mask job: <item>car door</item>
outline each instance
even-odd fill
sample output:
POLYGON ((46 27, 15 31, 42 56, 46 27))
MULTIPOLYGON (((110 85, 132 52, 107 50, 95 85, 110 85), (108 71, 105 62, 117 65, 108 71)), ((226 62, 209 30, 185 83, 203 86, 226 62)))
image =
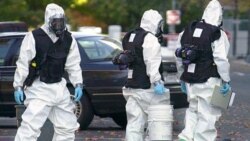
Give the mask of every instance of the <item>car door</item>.
MULTIPOLYGON (((112 62, 113 57, 122 52, 121 43, 114 40, 108 37, 97 36, 95 37, 90 37, 78 38, 77 40, 82 61, 81 62, 84 83, 86 86, 85 88, 90 96, 93 104, 100 103, 108 103, 112 104, 119 103, 123 106, 125 101, 122 95, 122 88, 125 84, 127 76, 127 70, 120 70, 118 66, 114 65, 112 62)), ((101 104, 96 104, 99 105, 101 104)))
POLYGON ((16 68, 16 64, 15 63, 18 57, 18 54, 19 50, 23 37, 17 36, 19 37, 13 37, 7 36, 9 37, 0 37, 0 101, 1 105, 0 114, 4 114, 4 116, 12 116, 12 115, 15 110, 14 111, 14 106, 10 106, 8 105, 13 105, 15 104, 13 92, 14 92, 13 86, 14 74, 16 68))

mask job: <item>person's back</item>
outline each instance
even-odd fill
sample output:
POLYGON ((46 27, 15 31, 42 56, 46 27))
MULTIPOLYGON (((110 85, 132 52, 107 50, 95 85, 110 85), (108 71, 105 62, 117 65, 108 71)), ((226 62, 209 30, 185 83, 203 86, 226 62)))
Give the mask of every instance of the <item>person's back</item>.
MULTIPOLYGON (((126 106, 127 118, 128 121, 126 131, 126 141, 144 141, 144 131, 145 125, 147 121, 148 115, 148 108, 153 105, 163 105, 169 107, 170 110, 165 113, 172 117, 172 106, 168 104, 170 104, 170 99, 169 90, 165 88, 163 83, 160 70, 161 62, 161 50, 159 42, 157 37, 161 37, 163 23, 161 15, 157 11, 153 10, 145 11, 142 17, 140 28, 137 28, 131 32, 130 32, 124 37, 123 44, 124 51, 121 55, 116 57, 115 59, 117 63, 122 62, 122 66, 127 61, 128 71, 128 80, 126 84, 123 88, 123 94, 127 102, 126 106)), ((172 127, 165 130, 169 130, 172 131, 172 127)), ((163 138, 167 141, 169 139, 163 138)), ((161 136, 157 137, 161 139, 161 136)), ((165 121, 168 122, 173 122, 171 121, 165 121)), ((172 137, 172 134, 169 136, 172 137)))
POLYGON ((222 8, 218 0, 211 0, 205 10, 201 21, 193 22, 185 28, 184 32, 181 33, 179 37, 180 47, 175 51, 179 61, 177 64, 182 64, 178 68, 178 70, 181 74, 181 83, 182 91, 188 95, 189 107, 186 111, 185 122, 185 127, 178 136, 180 141, 187 141, 191 140, 204 141, 216 141, 217 132, 215 126, 216 121, 218 121, 222 111, 217 107, 212 106, 210 103, 215 86, 221 86, 221 94, 225 94, 231 89, 229 83, 230 79, 229 74, 229 63, 227 57, 229 47, 229 43, 226 35, 224 31, 220 29, 222 22, 222 8))

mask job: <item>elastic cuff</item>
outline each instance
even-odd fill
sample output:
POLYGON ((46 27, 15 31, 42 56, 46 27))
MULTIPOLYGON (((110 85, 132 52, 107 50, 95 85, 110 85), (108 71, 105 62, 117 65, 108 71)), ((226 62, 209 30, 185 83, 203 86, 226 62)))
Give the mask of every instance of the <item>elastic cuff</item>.
POLYGON ((16 92, 17 91, 22 91, 23 90, 21 86, 18 86, 14 88, 16 92))
POLYGON ((155 86, 159 84, 164 84, 162 80, 157 80, 159 81, 156 81, 153 83, 154 85, 155 86))
POLYGON ((82 83, 78 83, 74 86, 77 87, 79 87, 83 89, 84 85, 82 83))
POLYGON ((230 81, 228 82, 225 81, 223 80, 222 79, 222 83, 228 83, 229 85, 230 81))

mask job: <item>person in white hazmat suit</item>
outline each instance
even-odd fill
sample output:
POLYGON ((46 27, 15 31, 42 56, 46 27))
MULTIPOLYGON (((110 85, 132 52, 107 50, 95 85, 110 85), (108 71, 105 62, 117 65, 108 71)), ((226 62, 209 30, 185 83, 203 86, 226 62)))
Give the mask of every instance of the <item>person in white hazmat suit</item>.
POLYGON ((215 124, 221 116, 221 110, 218 108, 211 105, 210 103, 214 88, 217 85, 221 86, 220 91, 224 96, 231 88, 229 84, 230 80, 229 72, 230 66, 227 56, 229 49, 229 43, 227 35, 220 27, 222 24, 222 8, 218 0, 211 0, 204 11, 201 21, 196 21, 189 24, 179 36, 179 42, 181 47, 176 50, 178 69, 181 74, 181 81, 182 91, 188 95, 189 107, 186 111, 185 122, 185 127, 178 136, 180 141, 215 141, 217 136, 217 131, 215 127, 215 124))
POLYGON ((59 6, 53 3, 47 5, 45 12, 45 24, 29 33, 25 37, 22 43, 19 57, 16 63, 17 67, 15 72, 13 85, 15 89, 14 96, 15 94, 15 99, 18 104, 22 104, 23 100, 26 108, 22 116, 22 121, 15 137, 15 141, 36 141, 40 134, 40 130, 47 118, 54 124, 54 132, 53 141, 74 141, 75 137, 75 131, 79 128, 79 124, 77 123, 77 119, 73 112, 74 108, 74 104, 70 97, 70 94, 66 86, 66 81, 63 77, 64 71, 67 71, 70 80, 75 88, 75 101, 79 101, 83 93, 82 91, 83 87, 82 72, 80 66, 80 55, 76 41, 66 29, 65 24, 65 19, 64 10, 59 6), (26 98, 24 101, 24 94, 25 93, 26 98))
MULTIPOLYGON (((124 54, 131 53, 134 57, 128 65, 128 77, 126 85, 123 88, 123 95, 127 101, 126 106, 127 121, 126 134, 125 141, 144 141, 144 132, 145 126, 147 122, 148 116, 148 109, 150 105, 170 105, 170 99, 169 90, 164 87, 164 83, 162 80, 160 69, 162 59, 161 56, 161 47, 158 38, 160 38, 163 30, 163 20, 161 15, 156 11, 151 9, 144 12, 141 20, 140 27, 126 35, 123 39, 123 47, 125 51, 124 54)), ((123 62, 122 58, 125 58, 122 53, 119 58, 121 59, 120 62, 123 62)), ((172 109, 170 109, 169 113, 172 118, 172 109)), ((124 59, 125 62, 132 59, 124 59)))

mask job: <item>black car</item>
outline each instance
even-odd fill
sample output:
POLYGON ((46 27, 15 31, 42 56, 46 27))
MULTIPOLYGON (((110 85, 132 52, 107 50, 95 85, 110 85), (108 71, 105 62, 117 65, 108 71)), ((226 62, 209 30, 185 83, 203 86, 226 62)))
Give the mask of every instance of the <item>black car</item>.
MULTIPOLYGON (((72 32, 78 44, 81 57, 81 65, 84 83, 86 85, 84 88, 84 94, 80 102, 75 103, 76 105, 75 113, 78 118, 81 129, 86 129, 91 122, 94 115, 102 117, 112 117, 115 122, 122 127, 126 127, 126 121, 125 106, 126 102, 122 95, 122 88, 126 81, 127 75, 127 70, 120 70, 118 66, 112 64, 112 58, 122 51, 121 43, 120 42, 103 35, 91 35, 78 32, 72 32)), ((10 32, 6 33, 0 33, 0 116, 4 116, 15 117, 15 104, 13 92, 14 92, 13 85, 14 74, 16 67, 15 63, 18 57, 20 46, 26 33, 14 32, 10 32)), ((181 93, 178 81, 171 81, 167 80, 165 85, 170 89, 171 97, 171 101, 175 108, 187 107, 186 95, 181 93)), ((169 76, 176 76, 177 72, 175 62, 169 62, 165 60, 163 63, 165 72, 164 71, 165 79, 169 79, 169 76)), ((74 94, 74 89, 70 82, 67 85, 72 95, 74 94)))

